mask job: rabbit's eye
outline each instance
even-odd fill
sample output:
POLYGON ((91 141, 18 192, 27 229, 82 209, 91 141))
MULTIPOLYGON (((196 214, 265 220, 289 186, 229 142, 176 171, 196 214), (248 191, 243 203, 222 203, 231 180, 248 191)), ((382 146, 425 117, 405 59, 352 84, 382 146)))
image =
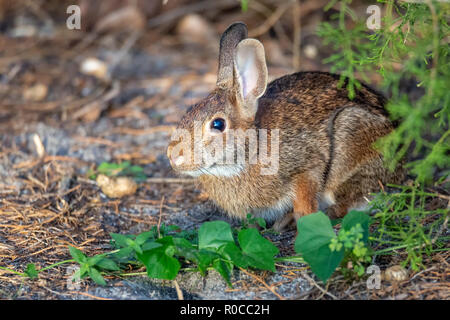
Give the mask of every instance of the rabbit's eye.
POLYGON ((226 123, 224 119, 220 118, 215 118, 211 123, 211 129, 213 129, 218 130, 222 132, 224 131, 226 127, 226 123))

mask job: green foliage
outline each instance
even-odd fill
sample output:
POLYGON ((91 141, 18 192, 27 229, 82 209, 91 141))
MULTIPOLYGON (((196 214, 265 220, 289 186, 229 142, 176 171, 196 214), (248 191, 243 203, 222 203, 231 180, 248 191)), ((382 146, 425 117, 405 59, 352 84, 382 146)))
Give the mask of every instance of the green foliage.
POLYGON ((174 256, 176 251, 174 242, 172 237, 168 236, 160 239, 155 240, 156 246, 148 250, 142 251, 142 253, 137 253, 137 258, 146 266, 147 273, 150 278, 155 278, 173 280, 176 276, 181 266, 178 260, 174 256))
POLYGON ((299 219, 297 227, 298 231, 298 235, 295 244, 295 248, 296 252, 300 253, 305 260, 310 266, 312 271, 324 282, 328 279, 338 266, 343 258, 343 250, 336 250, 332 251, 330 248, 331 241, 337 237, 331 225, 329 218, 323 212, 318 212, 313 214, 305 216, 299 219))
POLYGON ((302 217, 298 221, 298 235, 295 244, 295 248, 296 252, 300 253, 304 259, 310 266, 312 271, 325 283, 342 262, 355 261, 359 267, 358 272, 361 276, 364 272, 363 262, 367 262, 368 250, 366 246, 368 237, 369 217, 364 212, 352 211, 346 215, 342 221, 342 226, 337 236, 336 235, 329 219, 322 211, 302 217))
POLYGON ((82 278, 88 275, 97 283, 102 285, 106 284, 100 271, 118 271, 131 264, 145 267, 147 275, 151 278, 174 280, 183 265, 197 265, 190 271, 198 271, 204 276, 209 269, 215 269, 231 287, 231 275, 234 268, 239 267, 275 271, 275 262, 274 257, 279 251, 270 241, 266 239, 255 229, 243 228, 239 230, 232 230, 231 226, 223 221, 205 222, 199 229, 196 237, 189 232, 180 232, 180 227, 160 225, 159 231, 156 226, 149 231, 136 235, 124 235, 112 233, 112 245, 116 250, 91 257, 87 257, 78 249, 70 247, 70 252, 76 262, 80 264, 79 276, 82 278), (238 234, 236 240, 233 235, 234 231, 238 234))
POLYGON ((433 200, 439 196, 433 193, 425 192, 422 187, 414 186, 395 186, 399 191, 392 194, 388 194, 384 192, 378 194, 372 203, 377 212, 374 217, 376 223, 376 227, 370 238, 370 242, 375 246, 379 248, 375 253, 376 255, 385 254, 391 254, 403 249, 406 253, 406 258, 403 262, 403 266, 409 264, 413 270, 417 271, 422 265, 422 258, 423 254, 429 254, 434 251, 443 250, 449 250, 445 246, 448 242, 450 237, 446 236, 442 236, 443 231, 447 228, 445 220, 449 213, 447 208, 437 208, 430 210, 425 208, 425 203, 433 200))
POLYGON ((135 165, 131 165, 130 161, 125 161, 120 163, 116 163, 102 162, 95 171, 89 171, 88 175, 90 179, 95 179, 98 174, 103 174, 111 177, 116 176, 129 176, 133 178, 138 181, 143 181, 147 178, 142 167, 135 165))
POLYGON ((265 270, 269 270, 275 272, 275 267, 273 258, 279 251, 271 242, 260 235, 256 229, 244 229, 239 232, 238 238, 240 245, 242 249, 244 260, 250 266, 259 269, 265 270))
POLYGON ((317 32, 323 39, 325 44, 330 44, 337 51, 324 61, 331 64, 331 71, 341 73, 341 86, 346 82, 349 97, 353 98, 356 90, 360 85, 356 77, 361 77, 368 82, 367 74, 378 72, 382 77, 381 86, 392 94, 387 107, 393 119, 399 122, 398 128, 376 144, 384 154, 388 168, 393 169, 412 147, 414 157, 421 155, 420 159, 410 162, 407 166, 420 183, 428 183, 432 180, 437 168, 448 170, 450 163, 450 136, 449 132, 450 108, 450 92, 447 87, 450 77, 450 65, 449 61, 450 49, 446 40, 449 34, 448 17, 450 4, 437 1, 426 1, 422 3, 395 2, 391 0, 380 1, 379 7, 384 6, 381 29, 377 30, 369 30, 365 25, 366 16, 358 17, 349 7, 351 0, 332 0, 327 9, 338 3, 339 13, 332 16, 335 21, 322 23, 317 32), (418 82, 417 89, 424 93, 418 98, 407 97, 400 89, 401 81, 418 82))
POLYGON ((242 12, 246 12, 248 9, 248 2, 251 0, 241 0, 241 8, 242 12))
POLYGON ((247 214, 246 219, 242 220, 242 223, 241 221, 242 228, 247 228, 250 226, 258 226, 264 230, 266 230, 266 221, 261 217, 254 217, 250 214, 247 214))
MULTIPOLYGON (((365 267, 374 256, 388 254, 406 248, 412 252, 408 259, 416 265, 420 265, 420 250, 434 251, 439 250, 446 250, 445 244, 449 237, 438 234, 431 238, 434 230, 444 228, 437 220, 429 225, 427 229, 422 228, 423 220, 428 216, 416 217, 415 223, 399 223, 399 219, 403 221, 409 219, 408 211, 409 199, 416 197, 418 191, 412 188, 411 190, 404 189, 397 197, 403 198, 403 207, 399 207, 399 202, 392 202, 392 207, 385 207, 383 197, 387 194, 380 194, 374 203, 382 205, 380 211, 372 220, 363 212, 351 211, 344 218, 334 222, 341 225, 339 232, 335 233, 330 220, 324 213, 320 212, 302 217, 298 222, 298 234, 295 244, 295 250, 302 256, 282 257, 274 258, 280 251, 256 229, 243 227, 233 230, 228 223, 221 221, 206 222, 197 230, 183 231, 177 226, 162 225, 137 235, 126 235, 111 233, 112 251, 88 257, 80 250, 70 246, 69 251, 73 259, 62 261, 36 271, 35 264, 29 264, 23 274, 1 266, 0 269, 33 279, 37 278, 39 273, 64 263, 77 263, 81 266, 72 278, 84 278, 89 277, 98 284, 103 285, 107 284, 102 274, 121 276, 138 275, 143 273, 124 273, 124 269, 145 267, 147 276, 151 278, 174 280, 180 271, 196 271, 205 276, 208 270, 216 270, 231 287, 231 275, 235 267, 275 271, 275 262, 308 263, 315 275, 325 283, 338 267, 345 276, 364 276, 365 267), (375 232, 369 235, 369 227, 375 227, 375 232), (433 243, 438 246, 437 250, 430 247, 433 243), (403 217, 399 216, 396 212, 403 212, 403 217), (372 250, 369 244, 379 250, 372 250), (420 245, 425 241, 427 246, 420 245)), ((444 209, 436 209, 435 214, 442 214, 444 209)), ((245 221, 243 225, 248 225, 250 221, 245 221)), ((425 194, 432 198, 434 194, 425 194)))
POLYGON ((211 249, 216 250, 222 246, 234 241, 231 228, 229 224, 223 221, 216 221, 212 222, 207 222, 202 225, 199 230, 199 241, 198 243, 199 249, 211 249))
POLYGON ((75 273, 74 278, 84 278, 88 276, 95 282, 101 285, 105 285, 106 283, 104 279, 99 270, 105 269, 106 270, 116 271, 120 269, 115 262, 106 258, 105 259, 106 254, 102 254, 91 257, 87 257, 82 251, 74 247, 69 246, 69 251, 75 262, 80 263, 80 269, 75 273))
POLYGON ((30 263, 29 265, 28 263, 26 270, 24 272, 30 279, 34 279, 38 277, 38 271, 36 270, 36 266, 34 264, 30 263))
MULTIPOLYGON (((330 44, 336 52, 323 61, 331 64, 331 72, 335 72, 340 74, 340 80, 338 86, 341 87, 345 84, 350 99, 355 98, 355 90, 361 88, 361 83, 356 79, 356 73, 365 80, 368 80, 365 74, 367 67, 366 63, 361 63, 367 59, 372 46, 366 41, 365 36, 366 27, 363 21, 358 21, 356 13, 349 7, 351 0, 339 1, 340 5, 340 12, 331 17, 338 22, 334 23, 324 22, 320 24, 317 32, 319 36, 323 38, 324 44, 330 44), (350 29, 346 29, 346 16, 349 16, 355 25, 350 29)), ((329 10, 337 1, 332 1, 324 10, 329 10)))
POLYGON ((407 253, 403 265, 410 265, 413 270, 418 270, 422 265, 422 256, 445 245, 438 239, 444 239, 439 234, 439 226, 445 225, 448 218, 448 210, 442 209, 430 210, 424 205, 439 195, 424 190, 438 178, 434 185, 449 189, 448 181, 450 162, 450 133, 449 129, 450 111, 450 93, 448 86, 450 79, 450 70, 448 37, 449 33, 448 18, 450 4, 440 1, 425 1, 421 3, 388 0, 378 1, 382 14, 381 27, 378 31, 365 28, 365 20, 368 16, 357 16, 349 7, 351 0, 331 0, 327 8, 337 8, 339 13, 332 16, 332 22, 323 22, 317 31, 325 43, 331 45, 336 52, 324 61, 332 64, 331 70, 342 74, 341 83, 347 83, 348 94, 350 98, 354 98, 354 89, 359 86, 356 76, 368 81, 367 75, 377 73, 381 75, 381 87, 391 95, 386 107, 392 118, 399 125, 392 133, 376 142, 376 147, 383 153, 386 166, 393 171, 407 154, 413 159, 403 165, 415 179, 413 186, 397 186, 397 192, 393 193, 380 192, 372 204, 378 212, 374 218, 374 233, 371 237, 371 245, 383 248, 376 251, 374 255, 385 254, 402 249, 407 253), (415 84, 416 88, 403 88, 415 84))

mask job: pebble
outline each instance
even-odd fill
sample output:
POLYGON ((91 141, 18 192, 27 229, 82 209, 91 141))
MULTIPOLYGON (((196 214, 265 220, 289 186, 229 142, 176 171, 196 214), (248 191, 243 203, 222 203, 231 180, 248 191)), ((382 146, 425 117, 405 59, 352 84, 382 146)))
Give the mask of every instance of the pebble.
POLYGON ((399 265, 394 265, 394 266, 387 268, 384 272, 384 280, 397 282, 404 281, 408 279, 408 272, 406 269, 399 265))

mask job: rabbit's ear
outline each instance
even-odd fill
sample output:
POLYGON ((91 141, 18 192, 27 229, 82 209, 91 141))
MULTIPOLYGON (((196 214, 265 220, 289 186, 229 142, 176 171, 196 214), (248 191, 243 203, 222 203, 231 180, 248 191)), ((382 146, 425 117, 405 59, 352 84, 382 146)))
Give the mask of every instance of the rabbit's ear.
POLYGON ((235 85, 237 85, 238 93, 244 105, 243 107, 245 114, 252 117, 255 115, 257 107, 257 99, 263 95, 267 86, 268 73, 265 58, 264 48, 261 42, 255 39, 245 39, 239 43, 236 49, 234 64, 235 70, 235 85))
POLYGON ((217 86, 224 89, 231 88, 233 84, 233 63, 235 50, 238 43, 247 37, 247 28, 245 24, 241 22, 236 22, 229 26, 226 30, 222 35, 220 42, 219 65, 217 81, 217 86))

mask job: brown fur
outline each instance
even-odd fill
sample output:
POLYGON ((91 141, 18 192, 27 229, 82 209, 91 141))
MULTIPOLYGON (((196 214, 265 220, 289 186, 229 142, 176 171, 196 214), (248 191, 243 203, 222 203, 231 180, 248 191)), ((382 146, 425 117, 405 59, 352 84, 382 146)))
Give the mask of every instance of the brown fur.
MULTIPOLYGON (((232 86, 227 88, 219 87, 206 98, 191 108, 180 122, 179 127, 192 131, 194 121, 205 123, 219 114, 226 118, 228 127, 234 129, 264 128, 269 130, 280 129, 279 169, 276 175, 259 175, 260 164, 246 164, 245 169, 236 176, 220 176, 205 174, 199 176, 200 181, 212 200, 232 216, 243 218, 249 213, 259 214, 269 220, 277 220, 276 225, 284 227, 291 217, 285 215, 292 211, 295 218, 318 211, 318 202, 325 194, 335 200, 326 213, 333 217, 341 217, 352 207, 361 204, 369 192, 378 191, 380 183, 398 183, 404 177, 401 168, 393 173, 384 168, 381 155, 373 148, 373 143, 379 138, 389 133, 393 128, 384 108, 385 100, 383 96, 365 85, 356 92, 356 98, 349 100, 347 90, 338 87, 339 76, 322 72, 300 72, 279 78, 268 84, 264 94, 258 100, 257 110, 253 119, 243 118, 241 110, 246 107, 239 98, 235 79, 232 86)), ((181 167, 171 164, 179 172, 198 169, 192 163, 184 163, 181 167)), ((168 153, 170 158, 171 149, 176 142, 172 142, 169 146, 168 153)))

